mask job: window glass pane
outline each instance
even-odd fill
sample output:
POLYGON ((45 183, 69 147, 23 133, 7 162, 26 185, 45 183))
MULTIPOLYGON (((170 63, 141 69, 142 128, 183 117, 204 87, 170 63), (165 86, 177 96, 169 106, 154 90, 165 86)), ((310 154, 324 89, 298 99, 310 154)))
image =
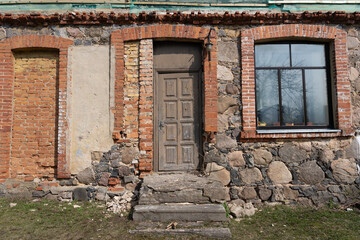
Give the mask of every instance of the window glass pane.
POLYGON ((261 45, 256 45, 255 48, 255 66, 258 67, 290 67, 290 63, 289 44, 265 44, 261 45))
POLYGON ((325 52, 324 45, 316 44, 292 44, 291 46, 292 60, 292 67, 307 67, 312 66, 321 67, 325 66, 325 52))
POLYGON ((304 108, 303 93, 302 74, 302 70, 281 70, 281 86, 282 108, 282 113, 283 121, 286 126, 304 125, 304 108))
POLYGON ((329 110, 328 103, 327 90, 326 71, 323 69, 316 69, 312 70, 305 70, 305 77, 306 95, 307 117, 307 125, 316 125, 329 126, 329 116, 328 112, 329 110))
POLYGON ((257 122, 258 126, 280 126, 279 115, 279 104, 278 83, 278 79, 277 70, 256 70, 256 95, 257 117, 257 122))

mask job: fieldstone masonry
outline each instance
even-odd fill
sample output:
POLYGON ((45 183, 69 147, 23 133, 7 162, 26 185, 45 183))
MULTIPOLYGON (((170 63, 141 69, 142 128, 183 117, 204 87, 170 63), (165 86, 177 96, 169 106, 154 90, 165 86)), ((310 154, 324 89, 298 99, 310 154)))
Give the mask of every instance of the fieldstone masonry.
POLYGON ((118 76, 115 91, 124 90, 114 101, 120 102, 125 106, 120 112, 113 108, 108 110, 123 115, 117 126, 118 143, 105 153, 92 149, 91 165, 85 167, 77 174, 63 180, 56 179, 52 176, 38 176, 27 182, 22 182, 17 179, 8 179, 0 184, 0 196, 16 197, 14 196, 39 197, 64 201, 92 199, 108 201, 108 207, 114 211, 122 211, 129 208, 137 202, 139 194, 145 196, 143 201, 154 203, 176 199, 187 202, 205 203, 226 201, 235 216, 252 215, 254 205, 279 203, 309 205, 323 205, 332 202, 342 204, 359 201, 360 182, 359 171, 360 162, 359 143, 353 132, 360 129, 360 49, 359 26, 336 26, 346 34, 351 100, 352 126, 351 133, 314 135, 309 134, 297 135, 283 135, 278 138, 272 137, 259 139, 255 137, 244 138, 243 131, 248 119, 244 117, 244 86, 240 79, 243 77, 241 55, 242 44, 240 38, 244 31, 255 26, 215 25, 217 45, 217 60, 215 68, 217 74, 208 69, 208 74, 217 79, 217 88, 210 89, 209 94, 217 89, 217 104, 211 106, 207 116, 217 116, 217 128, 210 133, 215 134, 215 139, 204 138, 204 166, 200 170, 204 175, 191 182, 195 175, 185 175, 181 182, 185 189, 178 189, 171 183, 165 181, 166 177, 160 175, 158 179, 165 178, 163 188, 155 187, 149 179, 144 179, 145 188, 139 193, 141 183, 142 171, 150 172, 153 168, 152 159, 152 96, 152 39, 129 35, 122 31, 130 26, 110 24, 105 26, 89 26, 85 25, 37 27, 24 27, 4 26, 0 28, 0 39, 33 34, 42 35, 51 35, 73 40, 74 46, 102 45, 108 46, 118 40, 119 45, 112 46, 118 51, 116 57, 122 56, 122 69, 118 61, 115 70, 125 73, 124 79, 118 76), (110 41, 110 36, 115 31, 121 31, 120 35, 110 41), (208 187, 197 187, 195 182, 202 183, 208 187), (121 36, 129 40, 121 45, 121 36), (123 122, 128 128, 121 128, 123 122), (137 133, 143 133, 142 138, 137 133))

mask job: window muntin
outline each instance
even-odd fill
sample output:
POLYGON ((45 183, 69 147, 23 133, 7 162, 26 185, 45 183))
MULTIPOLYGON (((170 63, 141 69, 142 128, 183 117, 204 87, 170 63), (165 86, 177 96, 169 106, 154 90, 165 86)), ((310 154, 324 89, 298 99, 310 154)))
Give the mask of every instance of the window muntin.
POLYGON ((255 44, 255 51, 256 98, 257 128, 328 128, 332 126, 331 115, 331 109, 330 86, 328 74, 327 44, 321 43, 272 43, 270 44, 255 44))

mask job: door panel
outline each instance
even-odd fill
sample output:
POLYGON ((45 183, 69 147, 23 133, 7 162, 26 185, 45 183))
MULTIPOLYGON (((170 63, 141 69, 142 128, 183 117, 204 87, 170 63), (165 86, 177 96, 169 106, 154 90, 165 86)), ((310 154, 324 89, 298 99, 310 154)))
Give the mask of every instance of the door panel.
POLYGON ((199 161, 200 132, 200 109, 199 78, 199 72, 194 73, 159 73, 157 83, 157 99, 158 115, 155 124, 158 124, 158 131, 156 135, 158 138, 157 144, 158 152, 159 171, 165 171, 172 170, 177 171, 192 170, 197 169, 199 161))

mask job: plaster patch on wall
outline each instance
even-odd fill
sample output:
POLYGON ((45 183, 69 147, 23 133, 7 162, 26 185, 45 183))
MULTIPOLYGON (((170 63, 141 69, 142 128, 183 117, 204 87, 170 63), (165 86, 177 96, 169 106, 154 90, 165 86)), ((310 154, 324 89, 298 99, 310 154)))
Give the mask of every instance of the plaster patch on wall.
POLYGON ((113 143, 111 135, 112 129, 111 130, 110 101, 109 97, 110 85, 110 76, 109 71, 110 67, 109 56, 109 46, 81 46, 72 48, 72 81, 71 114, 72 118, 71 123, 71 145, 70 149, 71 173, 75 174, 87 167, 91 165, 91 151, 106 151, 111 147, 113 143))

